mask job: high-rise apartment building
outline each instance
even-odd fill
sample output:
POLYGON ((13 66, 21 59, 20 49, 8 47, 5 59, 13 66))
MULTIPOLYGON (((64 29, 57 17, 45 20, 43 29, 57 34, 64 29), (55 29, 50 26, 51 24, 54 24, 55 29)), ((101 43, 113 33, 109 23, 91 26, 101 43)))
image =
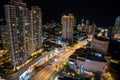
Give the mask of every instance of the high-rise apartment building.
POLYGON ((89 29, 93 26, 90 26, 89 21, 90 20, 86 20, 85 27, 85 32, 90 33, 90 30, 92 29, 89 29))
POLYGON ((90 23, 89 20, 86 20, 86 24, 85 24, 87 28, 90 24, 88 23, 90 23))
POLYGON ((71 40, 73 40, 73 30, 75 22, 75 17, 71 14, 67 14, 69 15, 63 15, 61 20, 62 28, 62 38, 65 40, 73 41, 71 40))
POLYGON ((114 32, 113 30, 114 34, 114 38, 120 38, 120 16, 118 16, 115 21, 115 27, 113 28, 114 32))
POLYGON ((1 34, 1 30, 0 32, 0 50, 2 50, 2 41, 1 34))
POLYGON ((115 21, 115 26, 120 26, 120 16, 118 16, 115 21))
POLYGON ((40 6, 32 6, 30 13, 30 35, 31 33, 30 40, 30 46, 31 52, 33 52, 41 48, 42 44, 42 40, 43 42, 42 37, 42 13, 40 8, 38 7, 40 6))
POLYGON ((120 16, 118 16, 115 21, 115 27, 116 31, 115 32, 116 34, 120 34, 120 16))
POLYGON ((23 0, 11 0, 10 3, 11 4, 5 5, 4 4, 5 13, 6 23, 6 27, 4 27, 3 31, 6 31, 3 33, 6 33, 1 35, 4 36, 5 42, 4 41, 6 49, 8 49, 8 53, 10 54, 11 58, 11 62, 13 67, 17 69, 17 67, 21 66, 29 57, 29 29, 28 14, 28 9, 26 8, 26 4, 21 1, 23 0))
POLYGON ((115 31, 114 33, 115 29, 116 28, 110 27, 109 27, 108 30, 108 36, 109 38, 113 38, 114 36, 115 31))

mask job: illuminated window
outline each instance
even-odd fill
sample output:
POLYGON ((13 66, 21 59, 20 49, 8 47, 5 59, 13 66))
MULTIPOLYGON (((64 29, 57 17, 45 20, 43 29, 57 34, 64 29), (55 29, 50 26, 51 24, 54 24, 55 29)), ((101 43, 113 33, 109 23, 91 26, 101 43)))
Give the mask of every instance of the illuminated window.
POLYGON ((24 47, 20 47, 21 51, 23 48, 24 47))
POLYGON ((97 53, 95 53, 95 56, 99 57, 103 56, 101 54, 97 53))
POLYGON ((89 62, 91 61, 87 59, 84 61, 89 62))
POLYGON ((33 22, 36 23, 36 21, 33 22))
POLYGON ((17 28, 17 34, 21 33, 20 32, 17 28))
POLYGON ((36 13, 36 11, 32 11, 35 13, 36 13))
POLYGON ((14 22, 12 25, 13 26, 15 26, 14 22))
POLYGON ((18 51, 15 52, 18 53, 18 51))
POLYGON ((25 26, 29 25, 29 23, 25 23, 25 26))
POLYGON ((22 7, 20 5, 19 9, 22 10, 22 7))
POLYGON ((18 18, 16 16, 16 21, 18 21, 18 18))

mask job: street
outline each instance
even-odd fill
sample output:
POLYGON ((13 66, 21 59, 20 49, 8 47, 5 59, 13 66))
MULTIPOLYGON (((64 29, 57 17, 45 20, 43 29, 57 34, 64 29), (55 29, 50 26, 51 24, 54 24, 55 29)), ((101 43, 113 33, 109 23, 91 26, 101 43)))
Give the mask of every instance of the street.
POLYGON ((56 66, 58 66, 56 65, 61 66, 61 63, 71 55, 73 54, 76 49, 84 46, 87 42, 87 40, 83 40, 85 41, 82 41, 77 44, 73 47, 71 47, 64 52, 59 55, 55 55, 58 57, 58 62, 55 62, 55 61, 51 63, 53 65, 49 66, 51 65, 44 66, 46 67, 36 73, 31 79, 32 80, 48 80, 54 73, 59 72, 59 68, 58 71, 56 66))

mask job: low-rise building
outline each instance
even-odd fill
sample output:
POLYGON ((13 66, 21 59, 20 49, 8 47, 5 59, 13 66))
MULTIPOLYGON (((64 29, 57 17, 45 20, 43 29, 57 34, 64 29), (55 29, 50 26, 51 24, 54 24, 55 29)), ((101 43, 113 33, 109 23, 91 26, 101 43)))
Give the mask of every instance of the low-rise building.
POLYGON ((88 71, 95 72, 102 72, 104 68, 107 64, 107 63, 103 55, 103 54, 97 52, 89 48, 86 49, 80 48, 81 49, 77 49, 75 53, 69 57, 69 64, 70 68, 74 70, 75 71, 80 70, 80 72, 88 71))

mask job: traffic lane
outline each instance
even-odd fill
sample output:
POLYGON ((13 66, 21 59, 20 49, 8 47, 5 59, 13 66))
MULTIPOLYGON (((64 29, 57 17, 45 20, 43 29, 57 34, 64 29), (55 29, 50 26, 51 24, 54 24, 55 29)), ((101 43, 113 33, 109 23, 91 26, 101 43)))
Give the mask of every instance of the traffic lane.
MULTIPOLYGON (((39 73, 35 74, 35 76, 34 76, 35 78, 38 77, 38 80, 40 78, 41 79, 41 78, 45 78, 45 76, 44 75, 48 75, 49 76, 49 75, 52 76, 50 75, 50 71, 53 74, 55 71, 53 71, 54 68, 56 68, 56 65, 58 65, 59 63, 53 62, 51 63, 52 64, 52 66, 50 66, 48 65, 43 70, 39 71, 39 73), (41 75, 39 75, 40 73, 41 75), (51 68, 53 68, 51 69, 51 68), (52 70, 52 71, 51 71, 52 70)), ((62 61, 63 60, 61 57, 58 57, 58 61, 62 61)), ((34 80, 34 78, 31 79, 34 80)))
MULTIPOLYGON (((59 62, 63 60, 65 59, 63 59, 66 55, 67 57, 65 58, 67 58, 73 53, 75 49, 74 49, 70 48, 72 49, 67 50, 69 51, 63 52, 61 56, 58 56, 58 60, 59 62), (63 58, 63 56, 64 56, 64 57, 63 58)), ((47 68, 44 68, 43 75, 46 75, 47 72, 47 76, 48 75, 47 71, 50 72, 47 70, 45 69, 47 68)), ((84 44, 82 42, 81 44, 77 45, 80 46, 82 44, 83 47, 84 44)), ((49 68, 49 70, 50 70, 50 69, 49 68)), ((40 72, 41 72, 41 71, 40 70, 40 72)), ((44 78, 44 77, 43 76, 43 78, 44 78)))
MULTIPOLYGON (((41 76, 42 77, 47 74, 49 74, 50 70, 53 70, 50 68, 54 68, 56 63, 53 62, 52 64, 51 62, 52 66, 47 65, 45 68, 35 74, 31 80, 33 80, 37 77, 39 77, 41 80, 41 76)), ((44 80, 44 79, 43 78, 43 80, 44 80)))

